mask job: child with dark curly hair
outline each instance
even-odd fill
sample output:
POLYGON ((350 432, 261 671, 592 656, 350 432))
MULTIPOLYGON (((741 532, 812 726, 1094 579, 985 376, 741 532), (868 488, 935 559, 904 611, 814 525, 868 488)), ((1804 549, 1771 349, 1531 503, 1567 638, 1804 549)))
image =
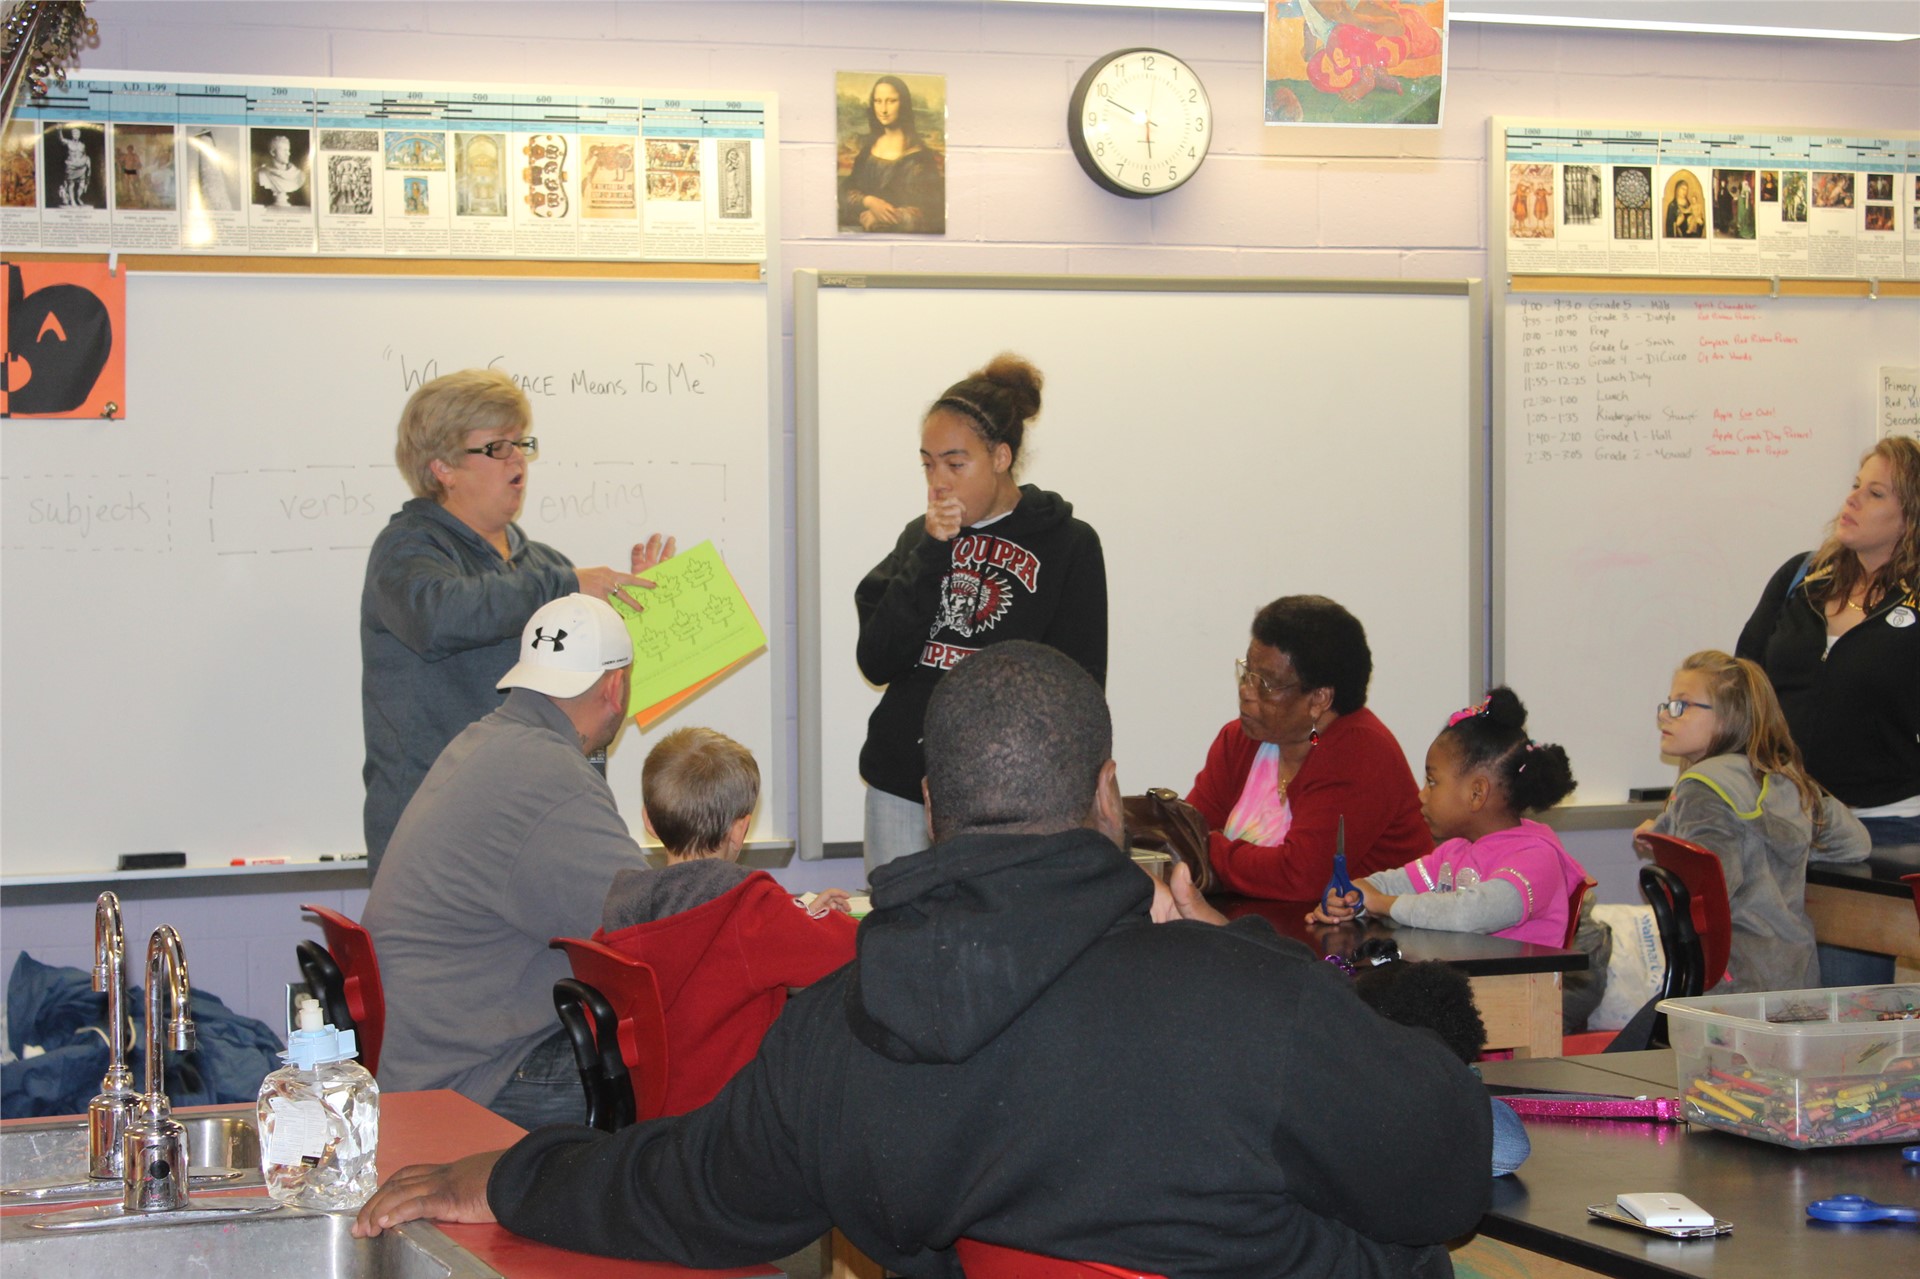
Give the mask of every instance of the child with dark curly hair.
MULTIPOLYGON (((1399 1024, 1434 1031, 1462 1061, 1470 1065, 1481 1055, 1487 1039, 1484 1024, 1475 1004, 1470 981, 1463 973, 1442 961, 1394 962, 1362 968, 1354 975, 1354 991, 1360 999, 1380 1015, 1399 1024)), ((1530 1156, 1530 1139, 1520 1118, 1513 1109, 1490 1097, 1493 1126, 1492 1173, 1496 1176, 1510 1175, 1530 1156)))

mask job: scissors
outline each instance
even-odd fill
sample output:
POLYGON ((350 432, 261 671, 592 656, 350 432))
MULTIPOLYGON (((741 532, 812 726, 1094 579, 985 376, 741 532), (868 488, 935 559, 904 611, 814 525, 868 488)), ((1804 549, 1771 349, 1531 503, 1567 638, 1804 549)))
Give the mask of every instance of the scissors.
MULTIPOLYGON (((1344 903, 1349 895, 1356 891, 1348 873, 1344 848, 1344 814, 1339 819, 1337 834, 1336 852, 1334 856, 1332 877, 1323 893, 1323 906, 1329 898, 1338 895, 1339 900, 1344 903)), ((1363 904, 1356 908, 1354 919, 1360 918, 1365 913, 1363 904)))
POLYGON ((1855 1223, 1885 1220, 1908 1222, 1920 1222, 1920 1209, 1883 1204, 1855 1194, 1841 1194, 1810 1203, 1807 1208, 1808 1217, 1823 1221, 1855 1223))

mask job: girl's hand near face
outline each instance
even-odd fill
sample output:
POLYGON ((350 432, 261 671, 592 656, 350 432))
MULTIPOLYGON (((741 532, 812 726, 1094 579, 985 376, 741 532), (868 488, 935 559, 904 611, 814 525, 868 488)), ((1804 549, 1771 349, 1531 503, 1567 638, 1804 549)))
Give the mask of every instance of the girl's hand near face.
POLYGON ((937 541, 951 541, 964 525, 964 505, 955 497, 938 498, 930 494, 925 524, 927 533, 937 541))

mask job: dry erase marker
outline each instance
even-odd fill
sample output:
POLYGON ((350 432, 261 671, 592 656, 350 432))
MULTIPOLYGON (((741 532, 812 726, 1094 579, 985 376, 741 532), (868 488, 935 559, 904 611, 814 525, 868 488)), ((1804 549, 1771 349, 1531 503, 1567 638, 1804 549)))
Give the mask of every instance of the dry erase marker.
POLYGON ((238 866, 281 865, 288 864, 290 859, 284 856, 273 857, 233 858, 229 865, 238 866))

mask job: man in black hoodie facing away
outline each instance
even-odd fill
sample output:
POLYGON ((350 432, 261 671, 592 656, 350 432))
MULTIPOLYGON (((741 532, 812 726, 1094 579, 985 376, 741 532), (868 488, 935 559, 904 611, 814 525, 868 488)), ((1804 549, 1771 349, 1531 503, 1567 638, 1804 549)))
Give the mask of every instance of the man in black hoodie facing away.
POLYGON ((361 1235, 416 1217, 499 1222, 532 1239, 602 1254, 715 1268, 790 1254, 836 1225, 873 1260, 900 1274, 956 1279, 955 1239, 966 1236, 1058 1257, 1099 1261, 1172 1277, 1450 1275, 1443 1241, 1470 1233, 1489 1200, 1490 1121, 1484 1088, 1434 1035, 1385 1022, 1358 1001, 1343 974, 1255 919, 1220 927, 1197 919, 1151 922, 1152 884, 1125 856, 1108 710, 1095 682, 1070 659, 1035 643, 1005 642, 966 660, 941 682, 926 713, 927 795, 936 844, 877 870, 855 962, 796 996, 748 1066, 704 1109, 607 1134, 578 1126, 544 1127, 509 1150, 394 1174, 358 1217, 361 1235))

